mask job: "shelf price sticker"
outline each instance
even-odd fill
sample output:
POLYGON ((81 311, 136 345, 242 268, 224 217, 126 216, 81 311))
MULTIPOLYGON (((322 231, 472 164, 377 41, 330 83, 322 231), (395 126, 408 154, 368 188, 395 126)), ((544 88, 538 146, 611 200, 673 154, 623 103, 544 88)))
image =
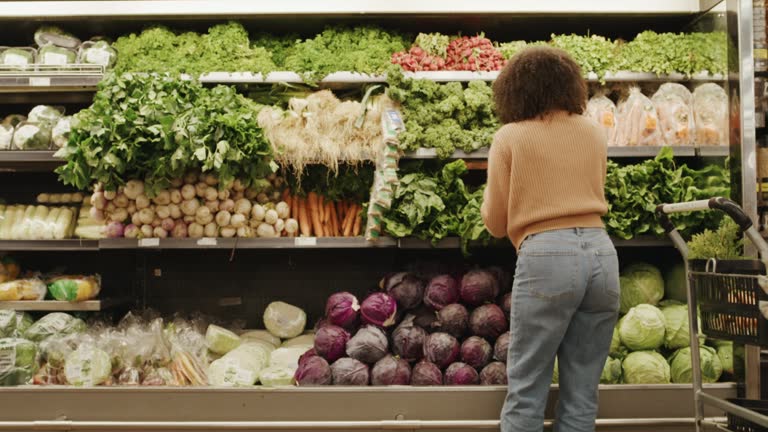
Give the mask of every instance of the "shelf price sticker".
POLYGON ((204 237, 197 240, 197 245, 200 246, 213 246, 213 247, 217 246, 217 238, 204 237))
POLYGON ((29 86, 34 87, 50 87, 51 85, 51 78, 49 77, 30 77, 29 80, 29 86))
POLYGON ((138 246, 141 247, 159 247, 160 243, 160 239, 158 238, 142 238, 144 239, 139 239, 138 246))
POLYGON ((301 247, 313 247, 317 245, 317 238, 315 237, 296 237, 294 240, 294 246, 301 247))

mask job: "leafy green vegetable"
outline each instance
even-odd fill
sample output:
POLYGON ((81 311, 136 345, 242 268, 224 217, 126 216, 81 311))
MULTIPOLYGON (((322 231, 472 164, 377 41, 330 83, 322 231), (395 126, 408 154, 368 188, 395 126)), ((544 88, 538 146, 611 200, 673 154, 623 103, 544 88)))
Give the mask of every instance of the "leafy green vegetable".
POLYGON ((358 166, 341 165, 336 173, 324 165, 314 165, 308 166, 299 178, 292 171, 288 176, 288 183, 291 190, 302 195, 313 191, 334 201, 341 199, 350 199, 362 202, 369 200, 370 191, 374 176, 374 167, 369 164, 358 166))
POLYGON ((513 56, 527 47, 528 47, 528 43, 525 41, 512 41, 498 44, 497 48, 502 54, 504 58, 508 60, 512 58, 513 56))
POLYGON ((144 30, 140 35, 134 34, 121 37, 115 42, 115 47, 119 53, 115 67, 116 72, 140 72, 185 73, 195 75, 215 71, 230 72, 234 71, 267 73, 275 70, 276 66, 272 60, 270 52, 259 46, 251 46, 248 33, 241 24, 234 22, 212 26, 205 35, 192 32, 178 34, 164 27, 155 27, 144 30))
POLYGON ((329 27, 314 38, 305 40, 297 43, 285 60, 285 68, 302 74, 307 82, 312 83, 333 72, 340 71, 347 71, 371 74, 383 73, 390 64, 391 54, 397 52, 405 50, 408 44, 403 36, 385 31, 376 27, 363 27, 350 28, 340 27, 329 27))
POLYGON ((711 258, 722 259, 738 259, 742 258, 742 253, 743 241, 739 227, 731 218, 723 218, 718 229, 714 231, 707 229, 700 233, 694 235, 688 243, 689 250, 688 259, 707 259, 711 258))
POLYGON ((674 33, 656 33, 652 31, 646 31, 641 33, 632 41, 621 47, 614 70, 624 70, 642 72, 652 72, 658 74, 682 73, 688 75, 696 74, 706 70, 712 73, 727 73, 728 61, 727 35, 723 32, 678 34, 674 33))
POLYGON ((611 70, 615 62, 616 48, 616 44, 608 39, 601 36, 557 35, 552 35, 551 45, 564 50, 569 53, 581 68, 584 75, 592 72, 602 78, 606 73, 611 70))
POLYGON ((415 44, 422 49, 428 54, 432 56, 436 56, 445 58, 447 54, 447 49, 450 42, 450 37, 439 33, 419 33, 416 38, 415 44))

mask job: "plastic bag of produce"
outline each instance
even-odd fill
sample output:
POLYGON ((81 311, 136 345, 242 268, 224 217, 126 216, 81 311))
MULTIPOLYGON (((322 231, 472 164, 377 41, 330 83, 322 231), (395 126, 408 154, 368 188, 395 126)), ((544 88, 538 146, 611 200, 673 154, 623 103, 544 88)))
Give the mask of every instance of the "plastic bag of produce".
MULTIPOLYGON (((69 139, 71 128, 72 116, 65 116, 58 120, 53 128, 52 133, 52 142, 57 148, 61 148, 65 146, 69 139)), ((1 140, 1 133, 0 138, 1 140)))
POLYGON ((276 337, 270 333, 266 330, 249 330, 239 334, 240 338, 244 341, 251 341, 260 340, 270 344, 275 348, 279 347, 281 344, 280 338, 276 337))
POLYGON ((38 300, 42 300, 45 296, 46 290, 45 285, 42 280, 35 278, 29 279, 21 279, 10 281, 11 282, 0 283, 0 301, 38 300))
POLYGON ((280 346, 285 348, 296 347, 313 347, 314 343, 315 335, 313 334, 304 334, 288 340, 284 341, 280 346))
POLYGON ((80 63, 99 65, 109 68, 113 66, 116 60, 117 54, 116 50, 105 41, 97 41, 95 42, 90 41, 83 43, 80 49, 80 63))
POLYGON ((12 139, 14 131, 14 127, 10 125, 0 125, 0 150, 7 150, 11 149, 12 139))
POLYGON ((586 108, 586 113, 588 117, 600 125, 605 130, 609 146, 617 145, 616 140, 617 112, 616 104, 603 94, 597 94, 588 101, 586 108))
POLYGON ((78 333, 52 336, 38 343, 42 359, 46 362, 51 369, 63 369, 65 361, 68 355, 78 348, 81 343, 89 343, 93 344, 94 340, 91 336, 78 333))
POLYGON ((10 126, 14 128, 20 123, 27 121, 27 117, 19 114, 12 114, 5 117, 2 122, 2 125, 6 126, 10 126))
POLYGON ((65 335, 75 333, 80 333, 86 331, 86 326, 85 322, 68 314, 60 312, 54 312, 44 316, 39 320, 30 326, 25 333, 26 338, 35 342, 39 342, 53 335, 65 335))
POLYGON ((37 59, 38 64, 53 66, 61 66, 76 63, 77 54, 75 51, 66 48, 49 45, 39 48, 37 59))
POLYGON ((48 125, 28 122, 22 122, 15 128, 12 140, 12 147, 17 150, 45 150, 50 147, 51 133, 51 129, 48 125))
POLYGON ((294 375, 297 369, 281 366, 269 366, 261 371, 259 375, 259 380, 262 385, 270 387, 289 386, 293 386, 295 382, 294 379, 294 375))
POLYGON ((689 90, 683 85, 676 83, 666 83, 661 85, 658 91, 653 95, 652 100, 656 108, 665 142, 667 145, 676 146, 693 145, 695 123, 694 125, 693 103, 692 105, 693 97, 689 90))
POLYGON ((0 310, 0 338, 17 337, 21 337, 33 322, 31 316, 25 312, 9 310, 0 310))
POLYGON ((81 41, 70 33, 68 33, 57 27, 51 26, 42 26, 34 34, 34 38, 35 42, 39 47, 43 47, 49 45, 60 47, 73 49, 78 47, 80 45, 81 41))
POLYGON ((208 369, 208 377, 210 385, 221 386, 247 386, 255 384, 258 380, 260 372, 267 366, 268 360, 268 354, 263 345, 245 342, 231 351, 221 358, 212 362, 208 369))
POLYGON ((20 48, 8 48, 0 52, 0 65, 8 67, 12 67, 15 69, 26 69, 35 62, 35 50, 31 48, 22 47, 20 48))
POLYGON ((664 140, 659 127, 659 121, 658 114, 652 101, 641 93, 640 89, 633 87, 630 91, 629 97, 619 105, 619 119, 616 134, 616 145, 621 146, 660 146, 664 145, 664 140))
POLYGON ((0 259, 0 283, 10 281, 16 279, 19 275, 21 271, 18 263, 11 257, 6 256, 1 258, 0 259))
POLYGON ((36 105, 29 113, 28 118, 28 122, 41 124, 54 125, 59 119, 63 117, 63 114, 61 110, 55 107, 47 105, 36 105))
POLYGON ((4 338, 0 340, 0 385, 5 386, 22 385, 28 383, 32 378, 38 369, 38 356, 36 344, 28 340, 19 338, 4 338))
POLYGON ((233 332, 216 325, 210 324, 206 332, 206 340, 209 350, 217 354, 223 355, 236 348, 240 345, 241 339, 233 332))
POLYGON ((271 352, 269 356, 269 366, 281 366, 294 369, 294 370, 298 368, 299 359, 303 354, 311 349, 311 347, 299 346, 300 347, 279 348, 271 352))
POLYGON ((98 296, 101 288, 101 279, 100 275, 87 276, 78 275, 74 276, 61 276, 51 279, 48 286, 48 291, 53 298, 61 301, 78 302, 92 299, 98 296))
POLYGON ((693 93, 693 107, 696 129, 696 145, 726 145, 728 142, 729 118, 728 113, 728 97, 724 89, 718 85, 713 83, 706 83, 696 88, 693 93))
POLYGON ((306 324, 306 313, 298 307, 279 301, 270 303, 267 307, 264 313, 263 319, 266 329, 275 336, 283 339, 296 337, 303 332, 306 324))
POLYGON ((70 385, 79 386, 95 386, 104 383, 111 377, 112 369, 111 357, 104 351, 89 344, 90 345, 82 345, 76 350, 70 353, 66 358, 64 366, 64 373, 67 381, 70 385))

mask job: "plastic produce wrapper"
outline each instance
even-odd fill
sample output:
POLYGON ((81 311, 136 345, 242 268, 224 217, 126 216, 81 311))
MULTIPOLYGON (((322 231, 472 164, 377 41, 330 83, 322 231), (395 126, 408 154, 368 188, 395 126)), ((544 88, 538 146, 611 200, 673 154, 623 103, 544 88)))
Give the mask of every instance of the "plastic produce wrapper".
POLYGON ((49 45, 54 46, 73 49, 78 47, 80 45, 81 41, 71 34, 64 31, 57 27, 51 26, 42 26, 34 34, 35 43, 40 47, 49 46, 49 45))
POLYGON ((641 93, 640 89, 635 87, 630 89, 629 97, 619 105, 619 118, 616 136, 616 146, 664 146, 664 141, 663 136, 659 127, 659 121, 658 114, 654 105, 651 100, 641 93))
POLYGON ((35 342, 40 342, 51 336, 58 335, 65 335, 75 333, 83 333, 86 329, 86 325, 83 321, 68 314, 60 312, 55 312, 46 315, 29 327, 25 333, 26 338, 35 342))
POLYGON ((728 145, 728 140, 729 121, 728 118, 728 97, 724 89, 718 85, 713 83, 707 83, 696 88, 693 93, 693 106, 696 128, 696 144, 701 146, 716 145, 728 145))
POLYGON ((7 256, 0 258, 0 283, 11 281, 17 279, 20 273, 20 265, 12 258, 7 256))
POLYGON ((689 90, 685 86, 675 83, 667 83, 662 85, 652 98, 658 114, 665 143, 672 146, 684 146, 693 144, 695 126, 692 101, 693 97, 689 90))
POLYGON ((618 115, 616 105, 607 97, 603 94, 597 94, 588 101, 586 108, 586 115, 601 126, 605 130, 609 146, 613 146, 617 145, 616 140, 617 119, 618 115))
POLYGON ((270 387, 291 386, 295 385, 294 375, 297 369, 283 366, 270 366, 260 371, 259 380, 262 385, 270 387))
POLYGON ((207 344, 204 334, 199 330, 201 322, 176 320, 164 332, 170 346, 171 362, 169 368, 177 385, 184 386, 202 386, 208 383, 206 371, 209 361, 207 344))
POLYGON ((117 51, 105 41, 86 41, 81 46, 79 52, 79 63, 90 64, 103 66, 106 68, 111 68, 115 63, 117 56, 117 51))
POLYGON ((12 70, 24 70, 31 69, 33 64, 35 63, 36 55, 36 50, 30 47, 2 47, 0 50, 0 64, 6 68, 12 70))
POLYGON ((0 310, 0 338, 21 337, 28 328, 32 325, 33 321, 32 317, 28 314, 20 311, 6 310, 0 310))
POLYGON ((258 381, 260 372, 267 367, 269 361, 267 349, 260 343, 245 342, 231 351, 221 358, 211 363, 208 369, 209 384, 217 386, 247 386, 252 385, 258 381))
POLYGON ((112 373, 112 362, 109 354, 91 344, 84 344, 79 346, 76 350, 67 355, 64 365, 64 374, 68 384, 76 386, 96 386, 106 383, 111 379, 112 373))
POLYGON ((49 281, 48 290, 52 297, 59 301, 79 302, 89 300, 98 296, 101 288, 101 279, 100 275, 88 276, 76 275, 78 276, 61 276, 54 278, 49 281))
POLYGON ((0 124, 0 151, 5 150, 11 150, 12 141, 14 130, 14 126, 8 125, 0 124))
POLYGON ((277 301, 269 304, 265 310, 263 317, 263 321, 266 329, 275 336, 283 339, 296 337, 304 331, 306 323, 306 313, 301 309, 297 307, 283 302, 277 301))
POLYGON ((45 283, 41 280, 37 278, 31 278, 29 279, 19 279, 4 283, 0 283, 0 301, 42 300, 45 296, 46 290, 45 283))
POLYGON ((36 345, 31 341, 19 338, 4 338, 0 340, 0 385, 5 386, 21 385, 29 383, 39 367, 39 359, 36 345))

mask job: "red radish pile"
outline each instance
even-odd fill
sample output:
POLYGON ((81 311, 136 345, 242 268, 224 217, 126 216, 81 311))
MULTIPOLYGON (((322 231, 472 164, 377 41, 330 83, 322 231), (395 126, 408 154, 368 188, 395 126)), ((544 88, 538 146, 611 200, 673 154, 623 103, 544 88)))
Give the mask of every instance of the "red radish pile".
POLYGON ((502 69, 506 63, 504 57, 493 45, 491 41, 481 35, 471 37, 463 36, 452 40, 447 49, 446 58, 431 55, 418 46, 414 46, 407 52, 400 52, 392 54, 392 63, 400 65, 405 71, 433 71, 442 70, 465 71, 494 71, 502 69))

